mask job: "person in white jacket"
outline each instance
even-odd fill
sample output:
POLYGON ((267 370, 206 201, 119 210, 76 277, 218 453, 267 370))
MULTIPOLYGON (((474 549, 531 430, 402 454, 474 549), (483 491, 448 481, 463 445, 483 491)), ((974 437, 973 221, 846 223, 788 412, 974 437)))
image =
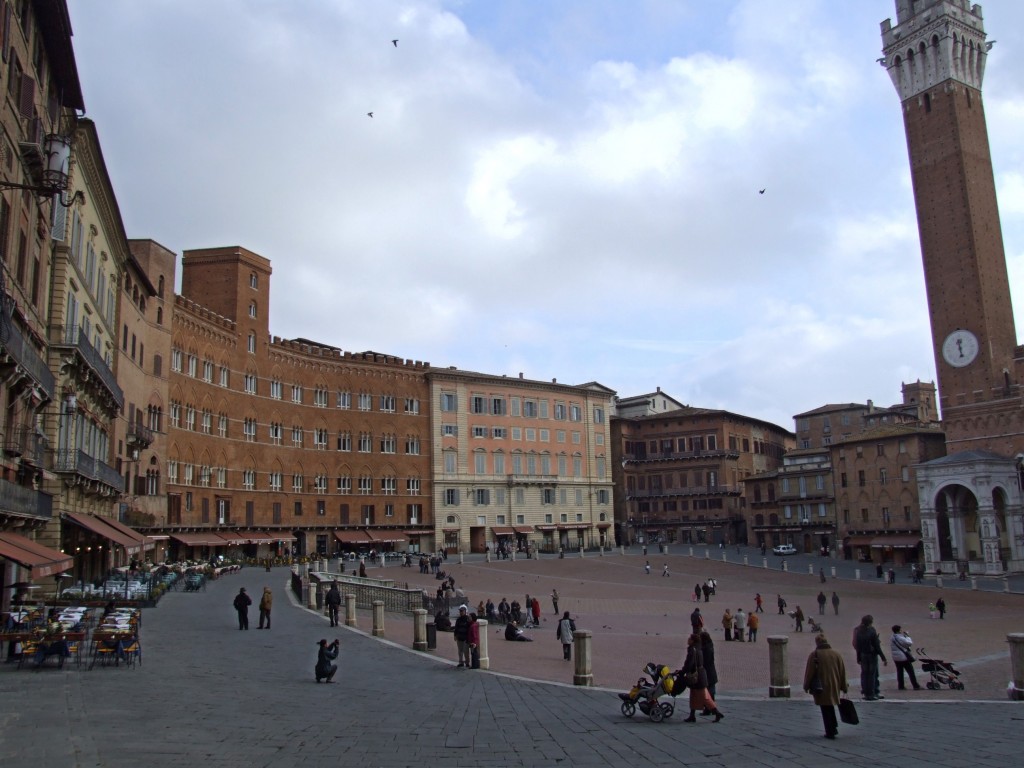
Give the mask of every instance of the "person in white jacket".
POLYGON ((571 660, 571 653, 574 636, 573 634, 576 629, 575 624, 568 611, 566 611, 559 622, 556 634, 562 645, 564 660, 571 660))
POLYGON ((921 687, 917 681, 913 666, 914 659, 913 654, 913 642, 910 636, 902 630, 901 625, 895 625, 891 628, 893 633, 890 641, 891 655, 896 667, 898 690, 905 690, 904 673, 908 676, 913 689, 920 691, 921 687))
POLYGON ((744 642, 747 625, 747 614, 739 607, 734 615, 734 623, 733 621, 735 639, 740 642, 744 642))

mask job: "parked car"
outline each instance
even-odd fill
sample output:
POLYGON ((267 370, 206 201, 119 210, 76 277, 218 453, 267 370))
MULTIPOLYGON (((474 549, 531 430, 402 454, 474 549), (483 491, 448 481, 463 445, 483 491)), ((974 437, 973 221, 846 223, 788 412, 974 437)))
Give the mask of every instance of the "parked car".
POLYGON ((792 544, 784 544, 773 547, 773 553, 780 556, 797 554, 797 550, 792 544))

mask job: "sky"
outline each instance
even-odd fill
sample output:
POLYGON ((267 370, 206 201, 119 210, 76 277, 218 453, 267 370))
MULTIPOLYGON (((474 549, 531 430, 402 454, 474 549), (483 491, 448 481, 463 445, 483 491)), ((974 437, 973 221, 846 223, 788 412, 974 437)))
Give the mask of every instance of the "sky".
MULTIPOLYGON (((828 403, 899 403, 902 382, 936 380, 901 108, 881 57, 880 22, 896 14, 891 0, 68 0, 87 116, 94 120, 129 238, 152 238, 173 251, 238 244, 272 261, 270 332, 283 338, 305 337, 350 351, 372 350, 445 367, 576 384, 597 381, 625 397, 660 389, 687 405, 732 411, 793 429, 793 416, 828 403)), ((1024 2, 989 0, 983 6, 990 51, 983 89, 1011 287, 1024 281, 1024 2)), ((1024 295, 1014 295, 1017 329, 1024 328, 1024 295)))

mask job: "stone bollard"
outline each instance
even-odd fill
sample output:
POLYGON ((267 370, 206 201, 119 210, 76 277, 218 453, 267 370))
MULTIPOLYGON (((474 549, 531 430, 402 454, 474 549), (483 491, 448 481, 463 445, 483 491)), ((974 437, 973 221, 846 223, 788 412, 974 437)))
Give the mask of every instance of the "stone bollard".
POLYGON ((464 564, 464 554, 460 552, 459 555, 459 563, 460 565, 464 564))
POLYGON ((585 555, 583 546, 579 546, 579 557, 583 559, 585 555))
POLYGON ((489 669, 489 642, 488 631, 489 623, 487 620, 478 618, 479 632, 479 644, 478 648, 479 668, 484 670, 489 669))
POLYGON ((488 549, 485 554, 485 561, 488 563, 492 562, 491 561, 491 553, 489 549, 488 549))
POLYGON ((413 633, 413 649, 419 651, 427 651, 427 638, 426 621, 427 611, 424 609, 413 609, 414 616, 413 633))
POLYGON ((854 572, 854 576, 855 580, 860 580, 861 576, 861 571, 858 567, 854 572))
POLYGON ((356 618, 356 594, 344 594, 345 608, 345 626, 355 627, 357 623, 356 618))
POLYGON ((788 562, 784 560, 783 559, 781 568, 783 572, 788 572, 788 562))
POLYGON ((383 637, 385 633, 384 624, 384 602, 376 599, 373 603, 373 614, 372 635, 375 637, 383 637))
POLYGON ((620 555, 624 556, 625 554, 625 547, 620 545, 620 555))
POLYGON ((380 556, 380 567, 384 568, 385 566, 386 568, 387 558, 382 553, 380 556))
POLYGON ((573 644, 574 662, 573 684, 579 686, 594 686, 592 670, 592 633, 588 630, 577 630, 574 634, 573 644))
POLYGON ((1010 583, 1008 579, 1009 578, 1003 577, 1003 591, 1007 593, 1011 592, 1010 591, 1010 583))
POLYGON ((971 576, 970 578, 971 590, 976 591, 978 590, 978 581, 976 576, 971 576))
POLYGON ((1011 682, 1008 688, 1008 695, 1011 700, 1018 701, 1024 700, 1024 633, 1011 633, 1007 635, 1007 640, 1010 646, 1011 676, 1011 682))
POLYGON ((743 564, 744 566, 748 566, 749 564, 747 555, 744 555, 743 558, 743 564))
POLYGON ((604 549, 603 545, 599 545, 599 557, 603 557, 604 555, 604 549))
POLYGON ((762 567, 766 569, 768 568, 768 558, 766 557, 762 557, 762 567))
POLYGON ((694 556, 694 550, 693 546, 689 546, 689 556, 692 557, 694 556))
POLYGON ((832 566, 830 570, 831 570, 831 576, 834 580, 836 578, 837 570, 835 566, 832 566))
POLYGON ((709 560, 710 558, 710 554, 708 549, 705 549, 704 558, 704 559, 709 560))
POLYGON ((317 605, 317 592, 319 587, 318 583, 312 580, 309 580, 309 585, 307 593, 308 603, 308 608, 316 609, 317 605))
POLYGON ((300 576, 304 577, 308 576, 309 570, 309 565, 305 563, 299 565, 299 572, 300 576))
POLYGON ((511 558, 512 562, 515 562, 516 560, 516 550, 513 549, 511 553, 511 558))
POLYGON ((940 576, 936 576, 936 587, 940 589, 943 587, 942 575, 938 575, 940 576))
POLYGON ((662 554, 668 555, 669 553, 669 546, 667 543, 662 546, 662 554))
POLYGON ((772 635, 767 637, 769 652, 770 678, 769 698, 791 698, 791 693, 788 672, 788 659, 787 654, 788 636, 782 635, 772 635))
POLYGON ((809 563, 808 567, 808 571, 809 575, 814 575, 814 565, 809 563))
POLYGON ((723 563, 724 563, 728 562, 727 557, 727 553, 723 551, 721 558, 723 563))

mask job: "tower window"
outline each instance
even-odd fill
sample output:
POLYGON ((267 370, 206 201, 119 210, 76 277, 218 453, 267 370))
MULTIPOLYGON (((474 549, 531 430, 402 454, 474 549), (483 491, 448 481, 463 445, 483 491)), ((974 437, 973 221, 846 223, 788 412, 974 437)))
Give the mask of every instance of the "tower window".
POLYGON ((926 113, 931 113, 931 103, 930 94, 926 93, 924 95, 924 104, 926 113))

